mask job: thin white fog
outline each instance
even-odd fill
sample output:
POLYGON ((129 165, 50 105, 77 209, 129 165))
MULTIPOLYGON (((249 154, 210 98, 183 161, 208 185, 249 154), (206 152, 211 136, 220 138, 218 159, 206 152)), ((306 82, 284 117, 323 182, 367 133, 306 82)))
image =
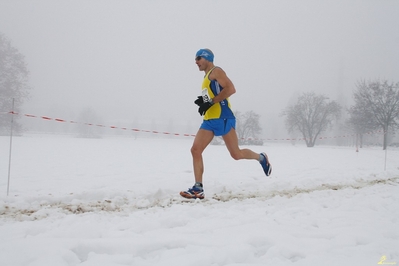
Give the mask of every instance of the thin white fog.
POLYGON ((282 110, 297 93, 314 91, 349 105, 357 80, 381 78, 399 82, 399 2, 387 0, 381 1, 322 1, 315 0, 295 1, 231 1, 227 0, 181 1, 142 0, 132 1, 57 1, 49 0, 27 1, 0 0, 0 30, 24 56, 30 72, 31 99, 24 104, 23 112, 75 120, 84 109, 91 108, 106 123, 119 123, 123 126, 131 126, 133 122, 158 127, 149 129, 165 130, 172 125, 191 125, 195 130, 201 119, 193 102, 200 91, 203 73, 199 72, 194 60, 195 52, 201 48, 211 48, 215 54, 215 64, 223 68, 236 86, 237 92, 231 99, 233 109, 244 112, 252 110, 260 114, 264 137, 284 137, 286 132, 279 116, 282 110))

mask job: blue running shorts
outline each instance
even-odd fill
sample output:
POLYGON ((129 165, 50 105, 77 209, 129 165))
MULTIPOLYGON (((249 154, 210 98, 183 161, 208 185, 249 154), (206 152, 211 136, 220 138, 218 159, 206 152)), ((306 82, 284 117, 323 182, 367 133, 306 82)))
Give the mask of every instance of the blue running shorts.
POLYGON ((222 119, 216 119, 204 120, 200 127, 200 129, 208 130, 213 132, 215 136, 223 136, 227 134, 233 127, 235 130, 236 122, 236 118, 224 119, 220 118, 222 119))

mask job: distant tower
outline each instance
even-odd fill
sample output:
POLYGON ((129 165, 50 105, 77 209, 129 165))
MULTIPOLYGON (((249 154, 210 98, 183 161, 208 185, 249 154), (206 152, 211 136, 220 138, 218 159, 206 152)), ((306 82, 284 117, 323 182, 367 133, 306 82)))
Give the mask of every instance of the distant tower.
MULTIPOLYGON (((348 100, 349 95, 350 95, 348 91, 345 90, 344 73, 345 73, 344 60, 343 56, 341 56, 338 65, 338 73, 336 89, 336 95, 338 104, 340 104, 342 108, 341 111, 341 117, 337 122, 334 132, 336 137, 337 136, 348 135, 345 128, 345 121, 347 120, 348 116, 346 110, 348 106, 349 98, 348 100)), ((336 143, 337 145, 341 145, 350 144, 350 140, 342 137, 340 137, 336 139, 336 143)))
POLYGON ((337 96, 337 100, 340 105, 344 108, 346 107, 348 103, 348 98, 347 100, 348 94, 349 93, 345 91, 344 72, 345 69, 344 64, 344 59, 341 55, 338 67, 338 77, 336 90, 337 96))

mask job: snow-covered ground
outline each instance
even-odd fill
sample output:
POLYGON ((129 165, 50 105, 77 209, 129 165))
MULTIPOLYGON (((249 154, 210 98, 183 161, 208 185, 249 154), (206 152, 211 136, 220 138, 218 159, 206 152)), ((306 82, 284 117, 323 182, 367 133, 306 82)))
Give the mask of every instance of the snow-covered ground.
POLYGON ((108 137, 101 139, 88 139, 60 136, 27 135, 13 139, 10 193, 7 197, 7 181, 9 138, 0 136, 0 266, 34 265, 48 266, 79 265, 91 266, 108 265, 191 265, 263 265, 374 265, 399 263, 399 150, 389 149, 387 154, 380 148, 363 148, 357 153, 353 147, 322 147, 306 148, 304 144, 267 143, 263 146, 251 146, 256 152, 267 151, 273 166, 272 177, 265 177, 260 165, 254 161, 233 161, 224 146, 210 146, 204 153, 205 168, 204 185, 207 199, 200 201, 184 201, 178 193, 194 184, 190 149, 193 137, 157 138, 108 137))

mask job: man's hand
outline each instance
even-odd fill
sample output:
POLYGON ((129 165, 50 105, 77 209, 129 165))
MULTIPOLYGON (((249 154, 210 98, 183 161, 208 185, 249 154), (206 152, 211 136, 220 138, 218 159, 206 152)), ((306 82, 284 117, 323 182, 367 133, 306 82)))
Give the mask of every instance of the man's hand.
POLYGON ((200 106, 204 103, 203 98, 202 96, 199 96, 197 97, 198 99, 194 101, 195 104, 199 106, 200 106))
POLYGON ((201 116, 203 116, 209 108, 213 105, 213 101, 211 99, 210 101, 202 103, 199 107, 198 111, 201 116))

